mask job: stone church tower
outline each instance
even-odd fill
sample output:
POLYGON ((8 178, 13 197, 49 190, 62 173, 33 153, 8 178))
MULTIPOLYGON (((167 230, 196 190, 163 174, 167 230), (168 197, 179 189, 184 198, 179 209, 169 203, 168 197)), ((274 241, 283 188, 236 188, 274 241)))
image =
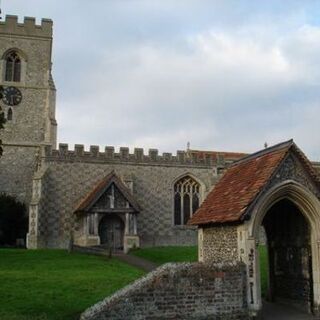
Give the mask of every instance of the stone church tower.
POLYGON ((0 84, 3 89, 3 98, 0 102, 0 107, 6 119, 5 129, 1 131, 0 136, 3 143, 3 155, 0 159, 0 193, 4 192, 15 197, 28 205, 31 198, 31 189, 32 179, 41 145, 51 145, 54 149, 56 144, 55 95, 56 91, 51 73, 52 37, 52 20, 42 19, 41 25, 36 25, 34 18, 25 17, 23 23, 18 23, 18 16, 6 16, 5 22, 0 22, 0 84))

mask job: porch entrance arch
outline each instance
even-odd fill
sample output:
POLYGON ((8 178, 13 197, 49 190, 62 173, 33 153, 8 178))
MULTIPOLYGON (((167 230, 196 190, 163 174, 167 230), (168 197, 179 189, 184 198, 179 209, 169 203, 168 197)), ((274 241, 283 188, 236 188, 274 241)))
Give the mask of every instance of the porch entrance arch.
POLYGON ((261 291, 259 245, 261 225, 266 226, 271 260, 271 298, 280 300, 299 301, 308 310, 319 315, 320 295, 320 177, 313 165, 291 139, 271 147, 259 151, 232 164, 225 173, 190 220, 189 224, 199 226, 199 260, 206 262, 240 262, 246 264, 247 294, 248 309, 251 315, 256 317, 262 307, 261 291), (221 234, 222 226, 226 230, 222 240, 221 234))
POLYGON ((297 207, 289 200, 283 199, 271 207, 264 218, 262 224, 266 230, 268 258, 268 273, 269 277, 268 282, 267 300, 274 302, 282 302, 292 304, 307 310, 312 310, 313 295, 312 276, 312 263, 310 231, 309 223, 297 207))
MULTIPOLYGON (((249 233, 248 244, 256 248, 259 243, 259 232, 261 225, 266 229, 269 263, 269 286, 268 296, 271 301, 282 302, 299 307, 309 312, 319 313, 320 293, 319 289, 320 279, 319 273, 320 217, 320 205, 318 199, 305 187, 294 181, 287 181, 269 190, 256 205, 249 226, 249 233)), ((254 303, 252 308, 260 310, 262 305, 260 275, 260 259, 258 250, 254 250, 255 254, 255 266, 254 279, 249 286, 251 290, 248 294, 254 303)))
POLYGON ((75 244, 83 246, 88 246, 105 245, 114 250, 122 250, 126 253, 132 248, 138 248, 140 244, 137 225, 137 216, 140 211, 140 207, 134 197, 131 189, 113 171, 95 185, 91 191, 82 200, 75 211, 78 216, 78 223, 83 225, 83 228, 78 228, 79 231, 75 233, 75 244))

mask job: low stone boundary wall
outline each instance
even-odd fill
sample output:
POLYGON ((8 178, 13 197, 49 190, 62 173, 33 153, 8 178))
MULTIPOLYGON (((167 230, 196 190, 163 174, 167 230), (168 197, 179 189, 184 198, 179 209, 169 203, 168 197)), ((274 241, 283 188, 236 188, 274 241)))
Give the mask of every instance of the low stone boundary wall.
POLYGON ((176 264, 170 263, 164 265, 109 297, 86 310, 81 316, 80 320, 115 319, 139 320, 146 319, 154 320, 167 319, 195 319, 238 320, 248 319, 246 296, 246 285, 245 268, 243 264, 211 265, 200 263, 182 263, 176 264))

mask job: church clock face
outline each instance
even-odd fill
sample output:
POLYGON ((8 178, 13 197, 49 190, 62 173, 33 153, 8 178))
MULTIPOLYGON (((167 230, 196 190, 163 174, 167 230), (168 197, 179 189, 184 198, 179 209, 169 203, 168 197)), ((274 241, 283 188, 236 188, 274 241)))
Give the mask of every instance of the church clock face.
POLYGON ((19 89, 15 87, 11 86, 10 87, 6 87, 3 91, 3 101, 6 105, 13 106, 18 105, 22 100, 22 95, 19 89))

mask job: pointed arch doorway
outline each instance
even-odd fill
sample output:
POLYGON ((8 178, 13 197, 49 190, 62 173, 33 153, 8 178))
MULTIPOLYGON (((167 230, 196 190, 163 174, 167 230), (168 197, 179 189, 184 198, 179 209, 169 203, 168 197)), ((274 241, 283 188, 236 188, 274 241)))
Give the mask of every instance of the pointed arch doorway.
POLYGON ((99 224, 99 230, 100 244, 109 247, 107 248, 112 248, 114 250, 123 250, 124 240, 124 230, 125 228, 124 223, 120 217, 116 215, 112 216, 104 216, 101 220, 99 224))
POLYGON ((319 285, 320 281, 319 266, 320 204, 318 199, 307 189, 297 182, 290 180, 279 184, 269 190, 256 205, 255 216, 248 225, 250 237, 247 242, 249 250, 254 250, 255 254, 253 266, 254 276, 249 281, 254 287, 249 293, 254 299, 253 307, 263 307, 260 278, 261 270, 261 263, 259 255, 254 248, 259 241, 259 229, 262 224, 266 228, 269 262, 269 276, 268 295, 269 301, 284 304, 293 308, 318 315, 320 298, 319 285))
POLYGON ((267 212, 263 219, 262 224, 266 232, 267 240, 268 264, 268 287, 266 297, 267 301, 291 305, 296 308, 309 312, 313 311, 313 280, 310 224, 296 205, 288 199, 284 198, 273 205, 267 212))

